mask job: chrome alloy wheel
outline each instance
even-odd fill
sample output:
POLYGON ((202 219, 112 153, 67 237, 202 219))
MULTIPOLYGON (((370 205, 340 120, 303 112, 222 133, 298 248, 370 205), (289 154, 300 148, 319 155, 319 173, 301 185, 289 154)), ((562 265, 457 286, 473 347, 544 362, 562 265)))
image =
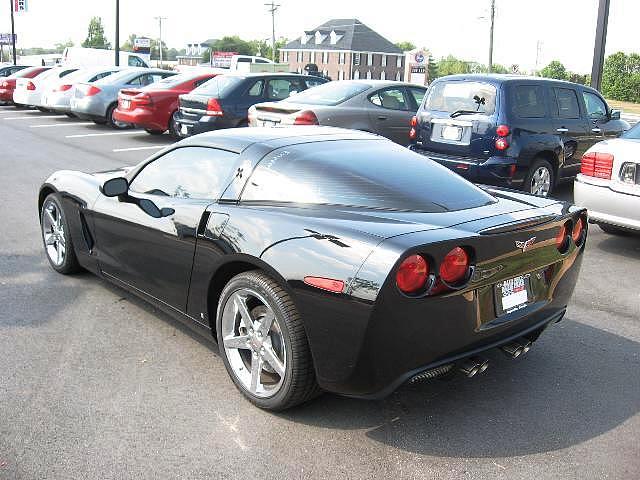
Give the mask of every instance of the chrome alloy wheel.
POLYGON ((551 174, 547 167, 543 166, 539 166, 533 174, 531 178, 530 189, 530 193, 540 196, 544 197, 548 196, 551 186, 551 174))
POLYGON ((48 201, 43 210, 43 217, 41 222, 42 232, 47 254, 52 263, 57 266, 61 266, 64 262, 66 254, 66 241, 63 223, 63 217, 62 213, 54 201, 48 201))
POLYGON ((233 373, 245 389, 253 395, 264 398, 273 397, 280 389, 284 381, 287 362, 284 338, 279 324, 272 309, 259 293, 249 288, 242 288, 237 290, 228 297, 222 312, 222 336, 226 357, 233 373))

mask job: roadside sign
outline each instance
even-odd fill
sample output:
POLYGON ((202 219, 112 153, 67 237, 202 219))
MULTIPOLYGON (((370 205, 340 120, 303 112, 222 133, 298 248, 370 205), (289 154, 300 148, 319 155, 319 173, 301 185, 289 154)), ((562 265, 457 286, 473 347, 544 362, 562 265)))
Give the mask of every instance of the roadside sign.
POLYGON ((18 13, 27 11, 27 0, 14 0, 14 11, 18 13))
POLYGON ((151 38, 140 37, 142 38, 135 38, 134 41, 133 48, 134 52, 142 54, 150 54, 151 44, 151 38))
MULTIPOLYGON (((13 44, 12 40, 12 34, 8 33, 0 33, 0 45, 11 45, 13 44)), ((16 40, 16 44, 17 42, 17 35, 13 35, 13 36, 16 40)))
POLYGON ((230 68, 231 64, 231 60, 233 56, 239 54, 236 52, 232 52, 214 51, 211 55, 211 66, 219 68, 230 68))

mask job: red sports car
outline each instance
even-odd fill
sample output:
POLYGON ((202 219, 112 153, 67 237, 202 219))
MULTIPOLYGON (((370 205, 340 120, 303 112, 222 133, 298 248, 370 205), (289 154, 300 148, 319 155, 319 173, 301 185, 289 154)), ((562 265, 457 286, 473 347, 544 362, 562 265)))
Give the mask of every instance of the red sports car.
POLYGON ((13 94, 16 87, 16 80, 19 78, 33 78, 51 67, 28 67, 17 72, 1 80, 0 81, 0 104, 13 104, 13 94))
POLYGON ((198 73, 192 72, 169 77, 140 89, 124 89, 120 91, 118 99, 118 106, 114 114, 114 119, 145 129, 149 133, 155 135, 163 134, 167 129, 174 136, 178 137, 177 125, 174 119, 174 114, 179 108, 178 99, 179 95, 188 93, 218 74, 214 72, 207 71, 198 73))

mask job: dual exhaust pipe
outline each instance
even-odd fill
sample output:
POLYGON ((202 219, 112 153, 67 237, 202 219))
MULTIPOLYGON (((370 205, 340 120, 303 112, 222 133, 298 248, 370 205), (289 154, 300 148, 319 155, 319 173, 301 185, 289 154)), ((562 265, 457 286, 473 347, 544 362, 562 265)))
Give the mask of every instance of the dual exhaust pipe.
MULTIPOLYGON (((458 366, 458 371, 468 378, 474 377, 474 376, 487 370, 489 364, 488 360, 478 356, 473 356, 462 361, 458 366)), ((506 344, 499 348, 508 356, 512 358, 516 358, 528 352, 532 346, 532 342, 526 338, 522 337, 506 344)))

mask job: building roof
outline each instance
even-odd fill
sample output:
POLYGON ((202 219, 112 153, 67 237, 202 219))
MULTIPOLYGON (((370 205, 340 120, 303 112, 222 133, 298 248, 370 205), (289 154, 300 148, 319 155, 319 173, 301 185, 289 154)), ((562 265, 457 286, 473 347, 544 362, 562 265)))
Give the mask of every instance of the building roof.
POLYGON ((404 52, 394 44, 358 20, 354 19, 333 19, 312 30, 305 31, 301 37, 288 43, 282 50, 343 50, 359 52, 374 52, 400 54, 404 52))

